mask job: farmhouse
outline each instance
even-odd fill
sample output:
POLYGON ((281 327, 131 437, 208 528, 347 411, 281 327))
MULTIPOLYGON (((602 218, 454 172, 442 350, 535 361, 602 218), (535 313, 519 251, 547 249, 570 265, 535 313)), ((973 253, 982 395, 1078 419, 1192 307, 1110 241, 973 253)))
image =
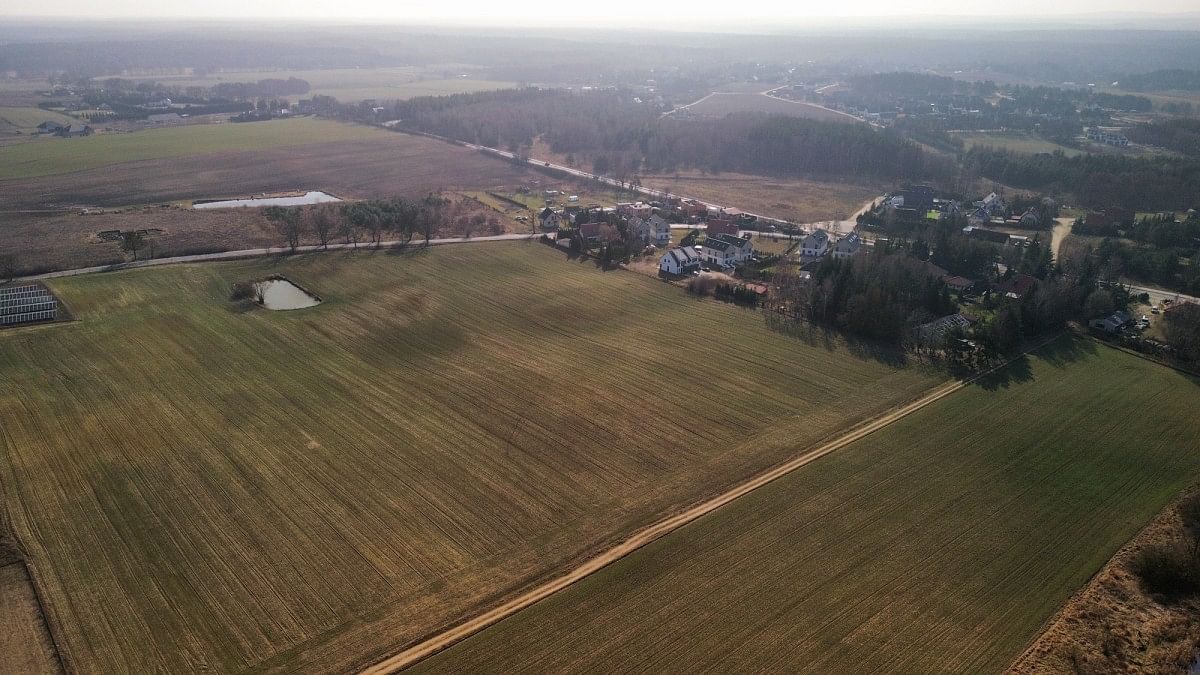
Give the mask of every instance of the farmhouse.
POLYGON ((677 275, 687 274, 699 270, 701 258, 692 247, 676 247, 667 251, 660 260, 660 271, 668 274, 677 275))
POLYGON ((808 235, 801 241, 800 248, 801 257, 819 257, 824 255, 828 251, 830 238, 828 233, 823 230, 817 229, 808 235))
POLYGON ((839 239, 832 249, 831 256, 836 259, 842 259, 851 257, 859 252, 863 244, 861 238, 856 233, 852 233, 840 239, 839 239))
POLYGON ((749 258, 753 252, 752 244, 750 240, 726 234, 722 234, 707 238, 703 241, 701 254, 706 262, 728 268, 733 267, 749 258))

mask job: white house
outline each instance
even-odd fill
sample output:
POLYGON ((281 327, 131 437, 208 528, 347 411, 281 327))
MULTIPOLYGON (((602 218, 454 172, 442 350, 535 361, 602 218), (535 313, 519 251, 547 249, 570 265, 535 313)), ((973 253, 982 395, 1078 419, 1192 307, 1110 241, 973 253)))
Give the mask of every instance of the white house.
POLYGON ((693 247, 676 247, 667 251, 660 260, 660 271, 674 275, 680 275, 690 273, 698 270, 702 260, 693 247))
POLYGON ((662 246, 668 244, 671 238, 670 227, 666 220, 656 214, 651 216, 645 221, 648 227, 650 241, 657 246, 662 246))
POLYGON ((851 233, 837 241, 832 250, 831 254, 834 259, 842 259, 851 257, 857 253, 861 248, 863 243, 860 237, 855 233, 851 233))
POLYGON ((546 211, 543 211, 541 221, 543 229, 547 231, 556 230, 560 228, 562 220, 560 214, 547 209, 546 211))
POLYGON ((733 267, 749 258, 754 253, 751 240, 726 234, 719 234, 705 239, 702 245, 701 254, 706 262, 728 268, 733 267))
POLYGON ((824 255, 828 251, 830 238, 828 233, 823 230, 817 229, 808 235, 801 241, 800 248, 800 252, 802 257, 819 257, 824 255))

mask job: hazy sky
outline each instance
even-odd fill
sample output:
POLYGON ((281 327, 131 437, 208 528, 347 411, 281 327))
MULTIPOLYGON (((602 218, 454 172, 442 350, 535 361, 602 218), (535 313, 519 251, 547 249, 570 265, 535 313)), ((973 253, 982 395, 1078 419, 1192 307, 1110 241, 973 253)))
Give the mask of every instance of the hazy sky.
POLYGON ((925 15, 954 16, 1053 16, 1115 12, 1160 13, 1197 12, 1197 0, 1145 0, 1132 4, 1124 0, 927 0, 915 2, 897 2, 893 0, 739 0, 731 3, 712 0, 605 0, 601 2, 582 2, 578 0, 453 0, 412 2, 404 0, 221 0, 106 0, 100 3, 93 0, 5 0, 0 11, 2 15, 98 17, 272 17, 298 19, 381 19, 424 22, 450 20, 473 22, 533 24, 557 24, 591 20, 607 24, 629 24, 655 20, 719 26, 723 22, 746 22, 773 19, 802 24, 808 18, 851 17, 858 18, 925 15))

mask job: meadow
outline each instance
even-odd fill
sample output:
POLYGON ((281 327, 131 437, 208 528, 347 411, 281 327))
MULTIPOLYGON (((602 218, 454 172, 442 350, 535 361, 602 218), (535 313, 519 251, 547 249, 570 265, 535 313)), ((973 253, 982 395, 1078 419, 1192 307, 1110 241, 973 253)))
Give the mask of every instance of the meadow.
POLYGON ((954 132, 954 136, 962 140, 967 148, 978 147, 989 147, 1005 149, 1017 152, 1032 154, 1061 152, 1068 157, 1083 154, 1081 151, 1051 142, 1024 131, 991 131, 989 132, 954 132))
POLYGON ((1199 475, 1200 381, 1090 341, 1064 337, 995 377, 964 389, 687 525, 568 588, 417 665, 416 672, 701 672, 998 672, 1004 670, 1064 602, 1175 495, 1199 475))
POLYGON ((753 311, 697 299, 654 279, 618 271, 604 273, 533 242, 450 246, 414 252, 353 252, 138 270, 55 280, 50 284, 79 320, 66 324, 0 332, 0 480, 4 511, 40 594, 59 652, 72 672, 343 672, 369 663, 620 540, 626 533, 792 456, 866 417, 877 415, 943 381, 938 373, 903 364, 897 356, 815 336, 808 341, 771 332, 753 311), (230 304, 232 283, 281 273, 325 299, 313 309, 280 313, 230 304))
POLYGON ((389 133, 374 128, 305 117, 261 122, 193 125, 128 133, 98 134, 88 137, 67 139, 47 138, 31 142, 0 147, 0 179, 31 178, 72 172, 126 162, 163 159, 233 151, 249 152, 309 144, 383 138, 389 133))
POLYGON ((22 134, 36 133, 38 124, 48 121, 66 124, 79 123, 79 120, 57 112, 47 111, 34 107, 0 106, 0 135, 17 133, 22 134))

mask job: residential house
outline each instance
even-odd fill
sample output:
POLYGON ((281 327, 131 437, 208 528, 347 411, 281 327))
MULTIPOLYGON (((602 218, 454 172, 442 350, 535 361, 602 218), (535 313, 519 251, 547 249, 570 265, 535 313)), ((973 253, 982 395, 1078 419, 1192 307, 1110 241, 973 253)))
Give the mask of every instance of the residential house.
POLYGON ((1124 327, 1132 323, 1132 316, 1123 311, 1118 311, 1106 317, 1089 320, 1089 328, 1101 331, 1108 334, 1114 334, 1120 331, 1124 327))
POLYGON ((661 217, 656 214, 645 220, 649 231, 648 233, 650 242, 657 246, 663 246, 669 243, 671 236, 669 223, 661 217))
POLYGON ((864 244, 857 233, 851 233, 837 241, 831 252, 831 256, 836 259, 843 259, 851 257, 858 253, 864 244))
POLYGON ((627 228, 633 239, 643 244, 648 244, 653 241, 650 224, 645 220, 635 216, 627 219, 627 228))
POLYGON ((649 204, 640 201, 635 203, 626 202, 617 204, 617 214, 627 217, 637 217, 645 219, 649 217, 653 211, 653 207, 649 204))
POLYGON ((660 271, 668 274, 677 275, 687 274, 700 270, 701 258, 693 247, 677 247, 668 250, 660 260, 660 271))
POLYGON ((808 235, 801 241, 800 248, 800 253, 802 257, 819 257, 825 255, 829 248, 830 237, 828 233, 818 228, 808 235))
POLYGON ((705 232, 707 236, 713 236, 721 234, 726 234, 734 236, 738 236, 739 232, 739 228, 731 219, 711 218, 707 220, 705 232))
POLYGON ((1098 127, 1089 127, 1086 132, 1086 136, 1090 140, 1112 146, 1119 147, 1126 147, 1129 143, 1129 139, 1117 130, 1105 129, 1098 127))
POLYGON ((989 219, 1004 212, 1005 208, 1005 202, 996 193, 992 192, 981 200, 974 203, 975 206, 984 210, 988 215, 989 219))
POLYGON ((700 218, 707 215, 708 210, 706 205, 700 203, 695 200, 685 200, 679 205, 678 209, 684 217, 689 219, 694 218, 700 218))
POLYGON ((701 255, 705 262, 727 268, 731 268, 750 258, 753 253, 751 240, 726 234, 722 234, 714 236, 707 236, 702 244, 701 255))
POLYGON ((546 207, 541 214, 541 223, 544 231, 555 231, 561 228, 562 222, 562 218, 560 214, 546 207))
POLYGON ((946 276, 943 280, 946 285, 950 290, 960 294, 970 291, 976 283, 970 279, 960 276, 952 275, 946 276))
POLYGON ((1022 299, 1037 286, 1038 280, 1031 276, 1024 274, 1016 274, 1012 278, 995 284, 995 289, 1006 297, 1014 299, 1022 299))
POLYGON ((68 138, 75 137, 90 136, 93 132, 93 128, 85 124, 72 124, 69 126, 62 127, 56 132, 59 136, 68 138))

